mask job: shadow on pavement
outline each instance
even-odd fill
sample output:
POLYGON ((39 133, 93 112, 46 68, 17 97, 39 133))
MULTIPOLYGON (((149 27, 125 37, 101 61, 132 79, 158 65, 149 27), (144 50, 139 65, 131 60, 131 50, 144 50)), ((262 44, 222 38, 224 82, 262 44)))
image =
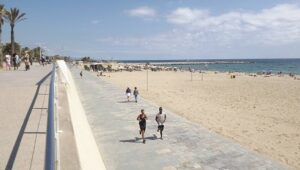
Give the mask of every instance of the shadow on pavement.
MULTIPOLYGON (((126 143, 142 143, 142 138, 140 137, 135 137, 135 139, 120 140, 119 141, 119 142, 126 143)), ((145 140, 157 140, 158 139, 156 135, 154 133, 153 136, 151 136, 145 137, 145 140)))
POLYGON ((40 81, 36 83, 37 87, 35 94, 28 110, 24 119, 23 123, 21 127, 18 135, 14 145, 8 161, 6 166, 5 170, 11 170, 13 167, 16 156, 19 148, 24 134, 25 133, 25 129, 27 125, 29 119, 33 109, 34 109, 33 107, 39 94, 40 88, 40 87, 45 80, 50 76, 52 72, 50 71, 47 75, 43 77, 40 81))
POLYGON ((129 101, 125 100, 127 101, 118 101, 118 103, 137 103, 134 101, 129 101))

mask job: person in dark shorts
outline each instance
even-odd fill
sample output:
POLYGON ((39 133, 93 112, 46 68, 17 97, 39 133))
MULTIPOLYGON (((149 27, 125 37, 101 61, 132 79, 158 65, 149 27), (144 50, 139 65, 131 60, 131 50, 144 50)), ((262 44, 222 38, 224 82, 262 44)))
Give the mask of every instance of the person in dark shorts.
POLYGON ((137 120, 139 121, 140 133, 142 136, 143 142, 145 145, 145 140, 144 135, 146 128, 146 123, 147 117, 145 113, 144 114, 144 109, 141 109, 141 114, 138 115, 137 120))
POLYGON ((139 94, 139 90, 138 92, 137 87, 135 87, 134 90, 133 94, 135 98, 135 102, 137 103, 137 99, 139 94))
POLYGON ((164 123, 166 120, 166 114, 163 114, 162 111, 162 107, 159 107, 159 113, 157 114, 155 119, 158 124, 158 127, 157 132, 160 132, 160 135, 161 137, 159 138, 163 139, 162 137, 163 136, 162 133, 164 129, 164 123))
POLYGON ((83 74, 81 70, 80 75, 82 79, 83 74))

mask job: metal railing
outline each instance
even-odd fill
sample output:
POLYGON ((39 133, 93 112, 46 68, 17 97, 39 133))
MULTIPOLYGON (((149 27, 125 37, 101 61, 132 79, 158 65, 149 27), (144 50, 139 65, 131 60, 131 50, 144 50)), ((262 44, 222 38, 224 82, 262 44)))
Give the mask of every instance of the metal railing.
POLYGON ((56 67, 54 63, 53 66, 51 76, 49 92, 48 111, 47 127, 46 146, 45 161, 45 165, 44 169, 47 170, 54 170, 56 169, 55 158, 56 157, 55 154, 56 147, 55 140, 55 133, 54 118, 54 114, 55 108, 54 101, 55 93, 54 89, 55 75, 55 69, 56 67))

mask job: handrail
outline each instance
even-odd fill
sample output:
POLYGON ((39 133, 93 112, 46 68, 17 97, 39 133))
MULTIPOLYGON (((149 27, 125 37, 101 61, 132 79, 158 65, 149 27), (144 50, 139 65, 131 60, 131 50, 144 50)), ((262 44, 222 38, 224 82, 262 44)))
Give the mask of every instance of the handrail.
POLYGON ((56 68, 55 64, 53 64, 52 73, 50 83, 49 93, 48 110, 47 129, 46 146, 45 161, 45 165, 44 169, 47 170, 55 170, 55 135, 54 116, 54 94, 54 90, 55 72, 55 68, 56 68))

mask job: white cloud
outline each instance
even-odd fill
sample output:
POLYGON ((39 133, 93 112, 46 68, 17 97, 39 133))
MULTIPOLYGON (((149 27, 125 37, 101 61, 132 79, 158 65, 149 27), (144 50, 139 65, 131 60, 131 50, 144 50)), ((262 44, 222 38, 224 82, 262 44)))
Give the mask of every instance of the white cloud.
POLYGON ((294 47, 300 45, 300 9, 297 5, 289 4, 282 4, 269 9, 264 9, 256 12, 242 11, 232 11, 218 15, 212 15, 208 10, 185 8, 179 8, 170 13, 167 17, 166 20, 174 26, 172 30, 162 33, 154 35, 141 37, 123 37, 119 38, 113 37, 102 38, 97 40, 102 46, 113 50, 116 55, 128 54, 137 55, 176 56, 197 57, 201 56, 208 57, 254 57, 258 56, 265 57, 270 57, 269 54, 273 57, 295 57, 300 53, 300 49, 294 47), (293 53, 286 54, 293 47, 293 53))
POLYGON ((195 21, 200 19, 207 18, 209 16, 209 12, 206 10, 201 10, 186 8, 179 8, 174 11, 168 16, 168 21, 175 24, 187 24, 195 22, 195 21))
POLYGON ((129 16, 138 17, 146 18, 148 17, 152 18, 150 17, 155 17, 156 15, 156 11, 153 9, 149 7, 145 6, 137 8, 127 11, 127 13, 129 16))
POLYGON ((167 17, 168 22, 186 29, 191 32, 203 32, 213 34, 216 36, 224 37, 224 35, 228 36, 234 40, 238 39, 243 40, 247 40, 248 38, 258 44, 258 42, 268 44, 279 43, 287 43, 300 40, 300 9, 297 5, 291 4, 282 4, 269 9, 265 9, 258 12, 246 12, 234 11, 215 16, 211 15, 208 10, 184 8, 179 8, 175 10, 169 15, 167 17))

